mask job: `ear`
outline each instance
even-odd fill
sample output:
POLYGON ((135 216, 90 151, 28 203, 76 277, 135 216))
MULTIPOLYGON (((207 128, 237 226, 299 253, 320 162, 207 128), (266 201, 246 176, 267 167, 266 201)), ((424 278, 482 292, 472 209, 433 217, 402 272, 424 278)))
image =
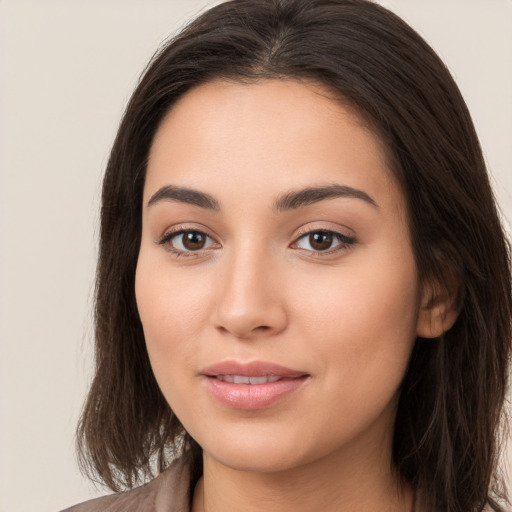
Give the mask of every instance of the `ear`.
POLYGON ((459 282, 452 276, 442 279, 442 282, 436 281, 425 284, 422 290, 420 300, 420 307, 418 317, 416 333, 418 337, 427 338, 435 338, 440 336, 450 329, 456 321, 459 311, 459 282))

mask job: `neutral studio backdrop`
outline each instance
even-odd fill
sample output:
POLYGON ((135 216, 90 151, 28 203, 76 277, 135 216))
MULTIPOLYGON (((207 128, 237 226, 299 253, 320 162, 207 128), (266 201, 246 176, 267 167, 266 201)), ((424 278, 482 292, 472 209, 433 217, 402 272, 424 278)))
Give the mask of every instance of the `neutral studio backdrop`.
MULTIPOLYGON (((120 117, 142 69, 161 42, 202 9, 219 1, 201 0, 83 0, 0 0, 0 512, 51 512, 106 492, 89 484, 77 471, 74 453, 74 430, 92 368, 92 338, 91 315, 101 178, 120 117)), ((381 2, 402 16, 432 44, 452 71, 472 112, 509 232, 512 211, 512 0, 387 0, 381 2)))

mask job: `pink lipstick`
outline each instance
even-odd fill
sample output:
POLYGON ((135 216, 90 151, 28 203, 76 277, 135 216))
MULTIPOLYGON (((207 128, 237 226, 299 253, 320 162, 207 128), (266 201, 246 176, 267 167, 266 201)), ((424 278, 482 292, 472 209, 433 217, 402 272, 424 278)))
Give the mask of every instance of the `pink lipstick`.
POLYGON ((310 375, 306 373, 267 362, 256 361, 248 363, 242 363, 235 361, 225 361, 208 367, 200 372, 204 378, 207 389, 214 398, 228 407, 245 410, 256 410, 270 406, 300 388, 310 375))

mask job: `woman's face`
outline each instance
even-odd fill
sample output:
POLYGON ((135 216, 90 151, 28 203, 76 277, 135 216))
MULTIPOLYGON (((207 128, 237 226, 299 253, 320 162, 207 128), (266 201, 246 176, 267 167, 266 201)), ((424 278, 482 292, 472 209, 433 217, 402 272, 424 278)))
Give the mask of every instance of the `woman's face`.
POLYGON ((329 457, 363 457, 390 448, 398 392, 417 332, 422 329, 421 296, 410 240, 404 196, 387 166, 384 146, 354 112, 329 98, 319 87, 291 81, 266 80, 247 85, 217 81, 193 89, 174 106, 158 130, 151 149, 144 192, 142 238, 136 276, 136 296, 154 375, 171 408, 208 456, 232 468, 260 471, 282 470, 329 457))

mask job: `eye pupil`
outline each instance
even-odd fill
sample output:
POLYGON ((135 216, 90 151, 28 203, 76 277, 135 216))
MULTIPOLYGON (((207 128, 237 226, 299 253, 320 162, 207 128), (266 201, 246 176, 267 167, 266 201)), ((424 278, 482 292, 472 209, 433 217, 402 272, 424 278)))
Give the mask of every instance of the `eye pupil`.
POLYGON ((320 251, 325 250, 330 248, 332 244, 333 234, 328 232, 314 232, 309 235, 309 240, 311 247, 315 249, 320 251))
POLYGON ((206 241, 206 237, 202 233, 198 232, 184 232, 182 242, 183 246, 189 250, 198 250, 204 247, 206 241))

